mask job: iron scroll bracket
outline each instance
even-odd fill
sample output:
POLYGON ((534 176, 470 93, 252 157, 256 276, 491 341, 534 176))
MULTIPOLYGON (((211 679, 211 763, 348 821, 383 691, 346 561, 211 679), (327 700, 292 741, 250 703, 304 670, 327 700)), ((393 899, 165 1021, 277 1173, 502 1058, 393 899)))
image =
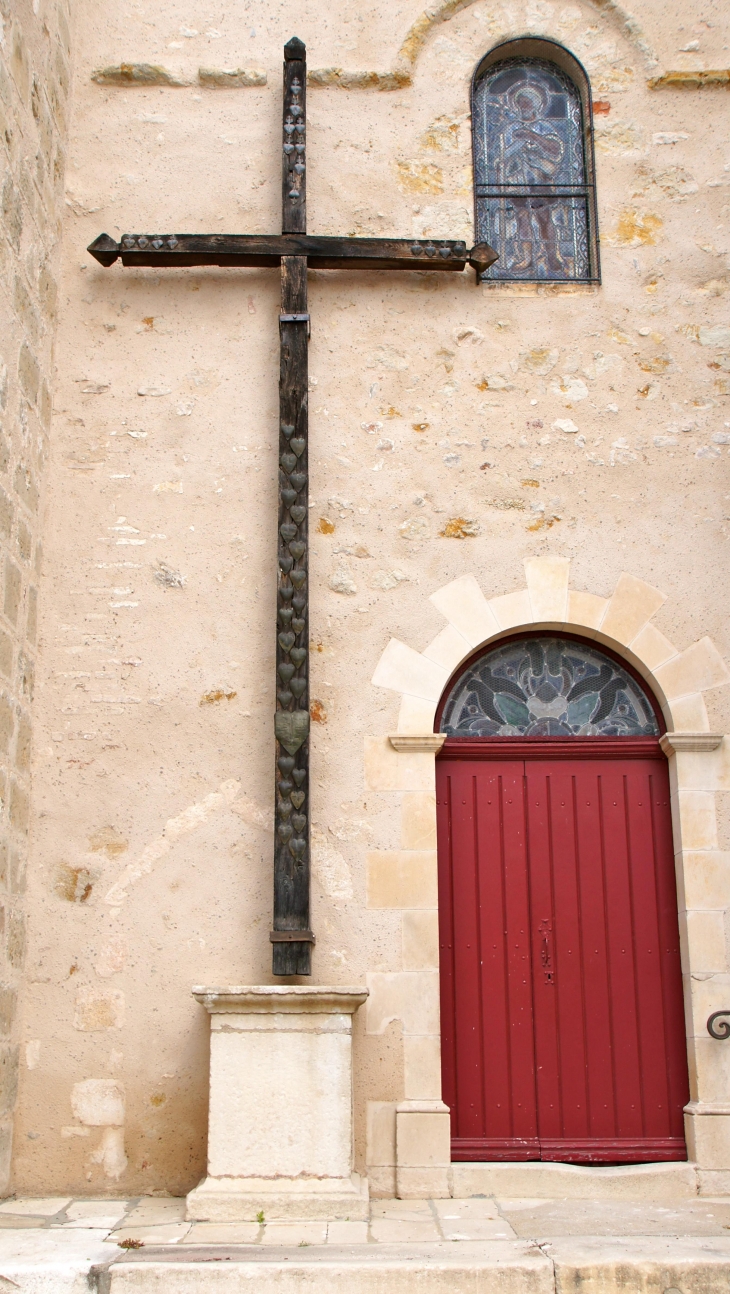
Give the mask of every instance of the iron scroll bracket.
POLYGON ((709 1016, 707 1023, 707 1028, 708 1032, 713 1039, 720 1040, 727 1040, 730 1036, 730 1010, 725 1009, 714 1012, 709 1016))

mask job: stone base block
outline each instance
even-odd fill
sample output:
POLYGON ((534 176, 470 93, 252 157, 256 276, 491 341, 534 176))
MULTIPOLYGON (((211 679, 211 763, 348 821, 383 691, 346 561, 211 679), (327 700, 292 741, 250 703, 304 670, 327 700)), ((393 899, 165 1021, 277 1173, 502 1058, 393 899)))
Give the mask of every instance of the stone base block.
POLYGON ((477 1195, 493 1195, 511 1198, 555 1198, 636 1200, 646 1203, 672 1203, 678 1200, 694 1198, 698 1193, 697 1164, 685 1162, 598 1167, 541 1162, 492 1162, 470 1163, 464 1162, 451 1165, 451 1193, 456 1199, 477 1195))
POLYGON ((368 1166, 367 1171, 371 1198, 384 1198, 391 1199, 396 1197, 396 1166, 368 1166))
POLYGON ((730 1170, 708 1170, 698 1169, 699 1195, 707 1197, 723 1197, 730 1196, 730 1170))
POLYGON ((730 1107, 692 1102, 685 1108, 685 1129, 688 1151, 703 1169, 730 1171, 730 1107))
POLYGON ((447 1167, 412 1167, 399 1165, 396 1170, 396 1194, 398 1199, 441 1199, 450 1197, 449 1171, 447 1167))
POLYGON ((365 1220, 369 1217, 368 1181, 353 1173, 350 1178, 320 1180, 312 1179, 207 1177, 187 1197, 186 1220, 220 1222, 311 1220, 316 1221, 333 1221, 338 1219, 365 1220))
POLYGON ((450 1172, 450 1116, 448 1108, 440 1101, 412 1101, 400 1103, 396 1111, 396 1182, 397 1196, 402 1199, 435 1198, 448 1198, 450 1194, 449 1176, 450 1172))

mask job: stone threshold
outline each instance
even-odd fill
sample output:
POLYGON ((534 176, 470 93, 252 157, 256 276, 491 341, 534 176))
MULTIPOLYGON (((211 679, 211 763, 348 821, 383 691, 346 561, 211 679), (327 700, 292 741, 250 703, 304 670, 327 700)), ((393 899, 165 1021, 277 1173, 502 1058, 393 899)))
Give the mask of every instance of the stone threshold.
POLYGON ((700 1172, 694 1163, 682 1162, 613 1166, 586 1166, 538 1161, 518 1162, 453 1162, 450 1173, 451 1196, 461 1199, 479 1195, 516 1198, 568 1198, 592 1200, 634 1200, 648 1204, 693 1199, 700 1194, 723 1195, 730 1184, 727 1174, 700 1172))

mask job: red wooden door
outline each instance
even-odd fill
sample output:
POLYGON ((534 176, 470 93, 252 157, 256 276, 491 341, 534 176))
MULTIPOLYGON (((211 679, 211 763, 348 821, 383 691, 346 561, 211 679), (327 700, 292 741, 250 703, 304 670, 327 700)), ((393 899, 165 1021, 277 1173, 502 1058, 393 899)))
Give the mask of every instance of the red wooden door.
POLYGON ((437 766, 442 1035, 444 1099, 452 1110, 452 1159, 543 1159, 585 1163, 643 1162, 686 1158, 682 1109, 689 1097, 667 767, 655 741, 596 741, 533 741, 447 741, 437 766))

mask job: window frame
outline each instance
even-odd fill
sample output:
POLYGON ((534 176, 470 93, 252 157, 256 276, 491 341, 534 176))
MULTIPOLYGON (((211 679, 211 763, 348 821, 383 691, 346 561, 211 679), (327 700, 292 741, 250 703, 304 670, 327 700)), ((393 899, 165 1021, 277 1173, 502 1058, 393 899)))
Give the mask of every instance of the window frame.
POLYGON ((568 629, 533 626, 497 635, 474 649, 454 670, 445 683, 435 712, 433 732, 442 736, 441 724, 449 699, 463 677, 475 663, 495 650, 503 646, 543 637, 552 637, 595 650, 614 662, 633 679, 651 706, 659 729, 658 736, 649 738, 615 737, 607 736, 592 738, 574 736, 568 737, 521 737, 493 736, 480 738, 447 736, 446 741, 531 742, 568 742, 572 744, 589 741, 612 742, 650 741, 657 743, 667 731, 666 721, 658 698, 650 681, 640 673, 636 666, 600 639, 568 629))
POLYGON ((491 66, 509 59, 538 60, 553 64, 573 83, 580 98, 585 179, 583 184, 574 186, 581 194, 585 193, 588 218, 588 250, 590 271, 587 278, 554 278, 496 277, 487 270, 480 277, 480 283, 534 283, 544 285, 596 285, 601 283, 600 251, 598 227, 592 93, 588 75, 580 61, 564 46, 550 39, 537 36, 524 36, 505 40, 495 46, 477 62, 471 81, 470 102, 472 138, 474 219, 475 237, 479 227, 479 202, 494 197, 505 197, 505 192, 491 189, 489 184, 479 184, 477 168, 477 141, 474 129, 474 114, 475 97, 480 81, 491 66))

